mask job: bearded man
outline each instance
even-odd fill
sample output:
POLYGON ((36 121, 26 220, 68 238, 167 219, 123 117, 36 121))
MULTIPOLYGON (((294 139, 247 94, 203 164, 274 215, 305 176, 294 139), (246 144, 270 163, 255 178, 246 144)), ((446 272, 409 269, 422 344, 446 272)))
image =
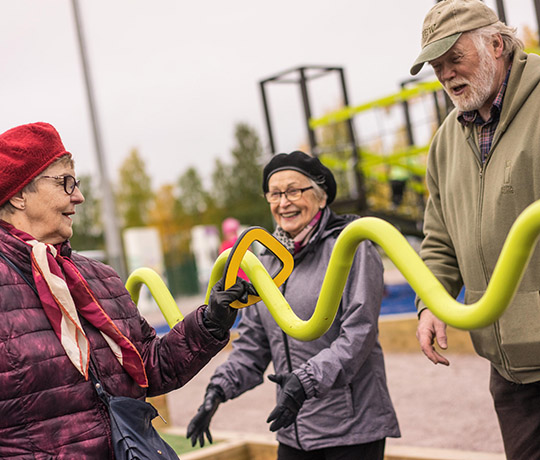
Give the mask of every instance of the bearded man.
MULTIPOLYGON (((430 195, 426 208, 421 256, 431 270, 452 295, 457 296, 464 285, 466 303, 475 302, 484 294, 508 232, 518 215, 540 196, 540 56, 523 52, 523 44, 516 38, 515 31, 499 21, 495 13, 480 0, 442 0, 429 11, 424 21, 422 35, 422 51, 411 69, 411 74, 416 75, 425 63, 430 64, 456 108, 450 113, 435 135, 429 152, 426 180, 430 195)), ((490 389, 499 421, 507 459, 540 460, 540 251, 536 249, 513 302, 499 320, 492 325, 470 332, 476 352, 491 362, 490 389)), ((417 299, 419 314, 417 335, 422 351, 435 364, 449 365, 449 360, 434 348, 435 339, 442 350, 447 350, 446 325, 438 319, 417 299)))

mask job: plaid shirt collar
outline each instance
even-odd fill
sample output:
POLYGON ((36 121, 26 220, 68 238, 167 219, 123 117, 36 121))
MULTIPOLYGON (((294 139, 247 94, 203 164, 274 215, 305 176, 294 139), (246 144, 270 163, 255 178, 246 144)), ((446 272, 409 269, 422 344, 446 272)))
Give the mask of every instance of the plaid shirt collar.
POLYGON ((510 64, 509 68, 505 77, 505 79, 500 88, 494 101, 493 102, 490 113, 490 120, 484 121, 477 110, 463 112, 459 112, 458 119, 463 126, 472 123, 482 125, 496 121, 498 121, 502 108, 502 104, 505 92, 507 86, 512 65, 510 64))

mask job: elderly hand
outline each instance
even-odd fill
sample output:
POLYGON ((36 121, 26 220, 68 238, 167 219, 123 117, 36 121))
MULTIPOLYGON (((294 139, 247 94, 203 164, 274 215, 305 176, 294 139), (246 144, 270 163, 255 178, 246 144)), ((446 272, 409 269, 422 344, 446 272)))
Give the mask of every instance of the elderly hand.
POLYGON ((204 437, 205 433, 209 442, 212 443, 213 441, 209 428, 210 422, 218 407, 225 399, 223 391, 220 386, 211 384, 207 387, 203 404, 198 409, 197 414, 193 417, 188 426, 186 437, 191 439, 192 447, 194 447, 199 440, 200 447, 204 447, 205 442, 204 437))
POLYGON ((265 421, 268 423, 273 422, 270 426, 270 430, 273 432, 291 425, 296 419, 298 413, 306 398, 306 394, 298 377, 292 373, 269 375, 267 379, 280 385, 281 389, 276 406, 265 421))
POLYGON ((440 347, 446 351, 448 344, 447 346, 446 324, 435 316, 430 310, 426 309, 421 312, 417 329, 416 336, 420 344, 421 349, 428 359, 435 364, 442 364, 448 366, 450 363, 447 358, 437 352, 434 346, 435 339, 440 347))
POLYGON ((237 300, 243 303, 247 302, 248 298, 248 294, 256 294, 255 288, 249 283, 241 278, 237 278, 237 282, 227 290, 223 290, 223 280, 218 281, 212 288, 208 304, 203 316, 203 323, 212 335, 220 340, 223 340, 234 323, 238 310, 229 306, 231 303, 237 300))

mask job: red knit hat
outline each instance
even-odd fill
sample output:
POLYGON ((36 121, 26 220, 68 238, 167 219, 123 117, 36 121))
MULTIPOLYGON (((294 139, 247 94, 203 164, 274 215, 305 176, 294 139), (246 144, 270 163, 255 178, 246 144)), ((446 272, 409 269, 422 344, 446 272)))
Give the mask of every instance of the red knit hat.
POLYGON ((64 155, 71 155, 65 148, 57 131, 52 125, 42 122, 37 122, 16 127, 9 130, 0 135, 0 206, 21 190, 58 158, 64 155))

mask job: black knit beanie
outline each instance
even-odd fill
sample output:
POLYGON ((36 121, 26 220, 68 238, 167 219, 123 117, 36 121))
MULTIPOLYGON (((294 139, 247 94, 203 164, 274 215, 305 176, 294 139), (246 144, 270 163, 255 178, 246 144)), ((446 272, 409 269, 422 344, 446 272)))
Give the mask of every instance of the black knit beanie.
POLYGON ((301 151, 294 151, 289 154, 283 153, 275 155, 263 169, 263 192, 268 193, 268 183, 269 179, 274 173, 284 170, 292 170, 297 171, 312 179, 326 191, 327 195, 327 204, 329 204, 335 199, 336 193, 336 183, 332 172, 325 166, 321 162, 318 158, 312 157, 301 151))

